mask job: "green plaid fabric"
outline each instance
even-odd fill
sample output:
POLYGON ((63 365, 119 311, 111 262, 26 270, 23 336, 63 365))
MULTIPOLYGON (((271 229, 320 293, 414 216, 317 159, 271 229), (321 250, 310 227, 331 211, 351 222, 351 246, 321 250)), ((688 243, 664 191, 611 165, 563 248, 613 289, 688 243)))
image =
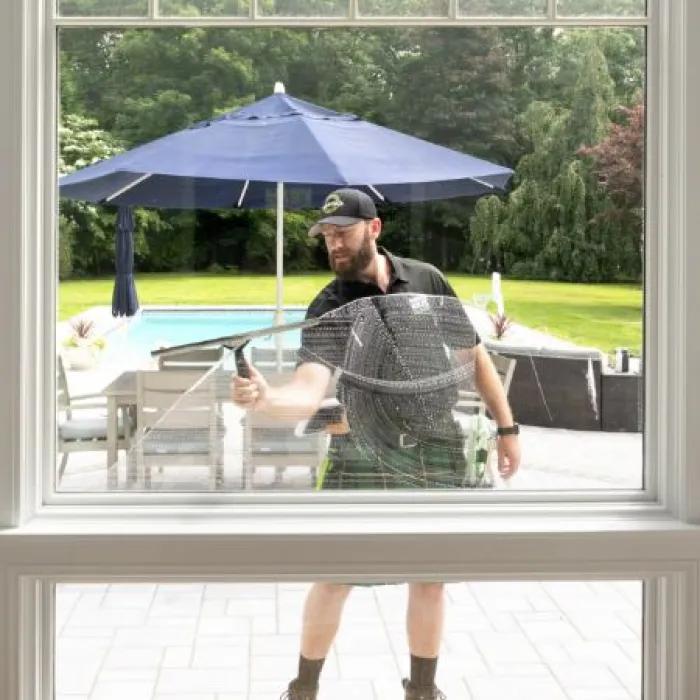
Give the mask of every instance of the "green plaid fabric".
POLYGON ((419 444, 414 447, 398 448, 370 460, 363 452, 354 445, 350 436, 333 440, 319 473, 317 489, 355 489, 364 490, 458 488, 461 484, 465 473, 466 461, 464 450, 451 445, 433 445, 419 444))

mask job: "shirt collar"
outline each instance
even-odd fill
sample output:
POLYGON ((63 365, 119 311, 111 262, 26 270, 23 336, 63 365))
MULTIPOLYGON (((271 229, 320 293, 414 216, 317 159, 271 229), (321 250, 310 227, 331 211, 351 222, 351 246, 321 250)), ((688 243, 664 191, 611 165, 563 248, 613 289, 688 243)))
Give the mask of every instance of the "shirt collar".
POLYGON ((408 281, 404 264, 402 260, 398 257, 393 255, 382 246, 378 246, 378 251, 386 257, 389 262, 392 269, 392 280, 396 280, 404 282, 408 281))

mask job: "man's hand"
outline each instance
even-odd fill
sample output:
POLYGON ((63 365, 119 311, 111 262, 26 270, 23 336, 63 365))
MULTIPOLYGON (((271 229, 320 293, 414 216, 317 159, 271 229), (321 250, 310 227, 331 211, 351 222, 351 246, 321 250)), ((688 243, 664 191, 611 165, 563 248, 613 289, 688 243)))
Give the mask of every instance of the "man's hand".
POLYGON ((249 379, 243 378, 237 375, 232 378, 230 390, 233 403, 240 408, 254 410, 260 407, 264 402, 267 396, 268 384, 261 374, 253 367, 249 365, 250 375, 249 379))
POLYGON ((499 475, 506 480, 510 479, 519 469, 521 458, 521 450, 518 435, 505 435, 498 437, 497 449, 498 453, 498 465, 499 475))

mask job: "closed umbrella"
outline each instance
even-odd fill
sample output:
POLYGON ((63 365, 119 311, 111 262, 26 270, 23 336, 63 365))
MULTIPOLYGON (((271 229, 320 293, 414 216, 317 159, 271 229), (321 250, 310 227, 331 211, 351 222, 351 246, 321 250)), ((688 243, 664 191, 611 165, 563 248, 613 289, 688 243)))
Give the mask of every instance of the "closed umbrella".
POLYGON ((116 272, 112 304, 112 316, 133 316, 139 308, 138 299, 133 276, 134 258, 134 246, 133 242, 134 222, 133 208, 123 205, 118 208, 115 241, 115 250, 116 272))

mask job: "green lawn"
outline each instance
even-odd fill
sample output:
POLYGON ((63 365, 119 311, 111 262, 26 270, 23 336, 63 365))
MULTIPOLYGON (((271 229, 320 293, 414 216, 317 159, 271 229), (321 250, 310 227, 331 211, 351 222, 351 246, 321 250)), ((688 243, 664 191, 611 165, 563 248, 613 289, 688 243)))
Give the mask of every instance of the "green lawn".
MULTIPOLYGON (((617 347, 627 347, 633 352, 640 353, 642 330, 642 291, 638 285, 573 284, 504 280, 503 287, 507 313, 515 322, 582 344, 610 352, 617 347)), ((140 304, 197 305, 275 304, 275 276, 183 274, 137 275, 137 284, 140 304)), ((59 290, 59 319, 64 320, 92 306, 111 304, 113 279, 61 282, 59 290)), ((330 278, 330 274, 285 275, 284 303, 288 305, 305 305, 330 278)), ((491 279, 452 274, 448 277, 461 298, 471 300, 473 294, 489 293, 491 279)))

